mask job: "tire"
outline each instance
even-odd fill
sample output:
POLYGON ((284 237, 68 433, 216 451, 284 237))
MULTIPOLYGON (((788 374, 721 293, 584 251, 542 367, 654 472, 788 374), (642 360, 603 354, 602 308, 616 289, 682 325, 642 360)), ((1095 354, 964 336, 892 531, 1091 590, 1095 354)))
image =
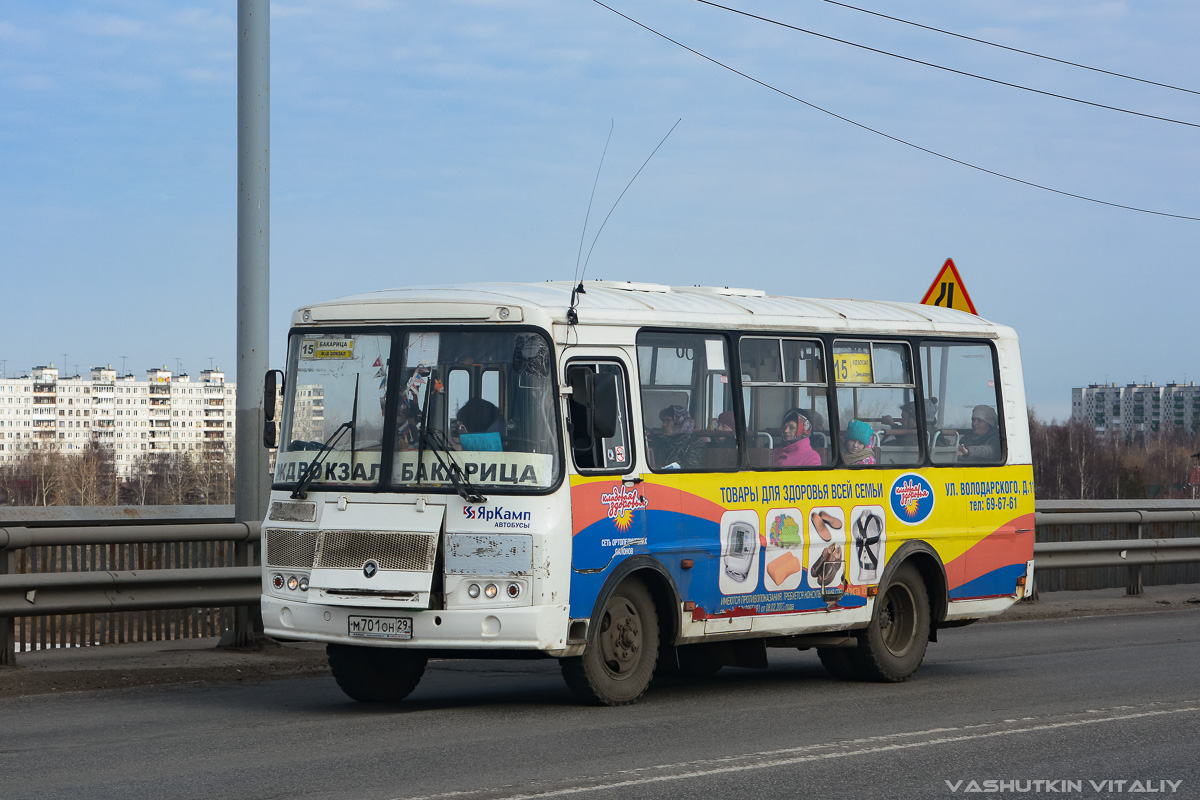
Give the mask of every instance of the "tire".
POLYGON ((927 647, 930 628, 930 609, 927 589, 919 572, 911 562, 906 562, 896 570, 884 591, 877 597, 870 624, 859 636, 859 646, 850 651, 850 657, 861 679, 883 682, 903 682, 915 672, 923 660, 927 647))
POLYGON ((396 703, 408 696, 416 687, 426 667, 428 657, 423 653, 397 649, 327 644, 327 657, 335 680, 344 693, 356 701, 367 703, 396 703))
POLYGON ((853 657, 854 650, 851 648, 833 647, 831 648, 817 648, 817 654, 823 666, 836 679, 849 681, 858 680, 860 676, 853 657))
POLYGON ((617 587, 606 602, 600 615, 594 622, 585 655, 561 659, 562 674, 569 688, 579 701, 586 704, 613 706, 631 704, 638 700, 647 689, 654 675, 659 652, 659 624, 653 600, 642 582, 636 579, 628 579, 617 587))

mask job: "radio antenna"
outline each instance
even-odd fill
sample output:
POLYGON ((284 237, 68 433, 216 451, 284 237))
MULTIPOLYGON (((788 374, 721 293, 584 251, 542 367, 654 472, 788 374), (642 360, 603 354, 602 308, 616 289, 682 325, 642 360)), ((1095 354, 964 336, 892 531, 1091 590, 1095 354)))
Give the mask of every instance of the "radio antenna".
MULTIPOLYGON (((583 273, 586 273, 586 268, 595 245, 608 220, 624 195, 641 172, 661 147, 666 140, 682 120, 679 118, 639 168, 619 196, 606 216, 594 238, 587 257, 584 261, 583 269, 583 273)), ((582 283, 582 274, 579 279, 582 283)))
POLYGON ((610 129, 594 181, 582 231, 577 257, 576 268, 572 282, 577 284, 572 290, 569 306, 567 310, 568 324, 575 325, 578 321, 578 316, 576 308, 577 296, 586 292, 579 274, 580 268, 580 261, 588 223, 596 189, 615 123, 611 118, 610 121, 610 129))
POLYGON ((598 167, 585 217, 577 258, 576 269, 574 274, 573 283, 579 280, 580 261, 582 256, 582 249, 586 234, 587 227, 598 181, 614 127, 615 121, 610 118, 610 128, 598 167))

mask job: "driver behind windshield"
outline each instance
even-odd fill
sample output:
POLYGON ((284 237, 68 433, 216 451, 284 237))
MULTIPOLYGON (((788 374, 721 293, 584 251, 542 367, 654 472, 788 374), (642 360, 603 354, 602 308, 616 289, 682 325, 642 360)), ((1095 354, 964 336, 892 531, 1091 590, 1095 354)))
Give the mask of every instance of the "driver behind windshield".
POLYGON ((481 398, 472 398, 461 406, 456 416, 460 429, 460 441, 464 450, 498 451, 502 450, 501 433, 504 428, 504 422, 498 408, 492 403, 481 398))

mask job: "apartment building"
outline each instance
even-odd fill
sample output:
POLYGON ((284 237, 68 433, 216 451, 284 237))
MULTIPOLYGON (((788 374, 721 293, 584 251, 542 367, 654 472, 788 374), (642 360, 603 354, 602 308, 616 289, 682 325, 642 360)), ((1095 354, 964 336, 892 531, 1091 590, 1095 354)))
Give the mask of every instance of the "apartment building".
POLYGON ((1120 435, 1132 439, 1143 439, 1161 432, 1182 431, 1189 434, 1196 434, 1200 418, 1200 388, 1192 381, 1185 384, 1105 384, 1072 389, 1072 420, 1092 425, 1097 432, 1120 435))
POLYGON ((35 367, 26 377, 0 379, 0 464, 12 463, 33 449, 54 449, 69 455, 83 450, 91 440, 111 450, 118 473, 126 475, 142 454, 177 451, 202 452, 222 451, 231 456, 235 438, 236 385, 224 381, 224 373, 217 369, 203 370, 196 381, 186 374, 174 375, 163 367, 147 370, 144 381, 132 374, 120 375, 110 366, 92 368, 89 376, 60 377, 59 370, 52 365, 35 367))

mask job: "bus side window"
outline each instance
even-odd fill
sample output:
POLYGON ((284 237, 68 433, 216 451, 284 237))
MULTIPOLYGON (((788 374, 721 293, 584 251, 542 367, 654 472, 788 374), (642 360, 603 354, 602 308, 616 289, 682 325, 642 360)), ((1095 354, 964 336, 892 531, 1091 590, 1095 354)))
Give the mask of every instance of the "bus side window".
POLYGON ((934 424, 937 413, 937 401, 928 401, 923 409, 918 407, 911 354, 907 343, 837 339, 833 349, 833 370, 836 378, 840 442, 843 446, 842 463, 846 466, 869 466, 875 463, 883 465, 914 466, 921 464, 928 443, 919 426, 934 424), (862 424, 867 425, 872 433, 863 432, 862 424))
POLYGON ((729 387, 729 358, 725 337, 715 334, 641 331, 637 339, 638 364, 644 434, 650 468, 659 471, 707 471, 731 468, 727 454, 711 452, 707 445, 721 436, 716 432, 720 414, 729 409, 732 396, 729 387))
POLYGON ((1001 408, 994 351, 988 344, 979 343, 925 342, 920 347, 925 395, 939 397, 940 420, 929 430, 931 462, 937 465, 953 464, 972 465, 1005 463, 1004 434, 997 411, 1001 408))
POLYGON ((615 433, 610 437, 592 436, 589 430, 588 409, 573 397, 569 398, 567 406, 569 443, 576 468, 581 472, 604 472, 623 473, 629 471, 633 461, 633 454, 629 442, 629 426, 627 408, 627 387, 624 369, 620 363, 601 361, 572 361, 567 367, 565 378, 569 386, 580 371, 613 375, 617 384, 617 423, 615 433))
POLYGON ((753 469, 790 469, 829 466, 835 457, 828 431, 828 389, 822 344, 818 341, 775 337, 743 336, 739 344, 741 362, 748 464, 753 469))

